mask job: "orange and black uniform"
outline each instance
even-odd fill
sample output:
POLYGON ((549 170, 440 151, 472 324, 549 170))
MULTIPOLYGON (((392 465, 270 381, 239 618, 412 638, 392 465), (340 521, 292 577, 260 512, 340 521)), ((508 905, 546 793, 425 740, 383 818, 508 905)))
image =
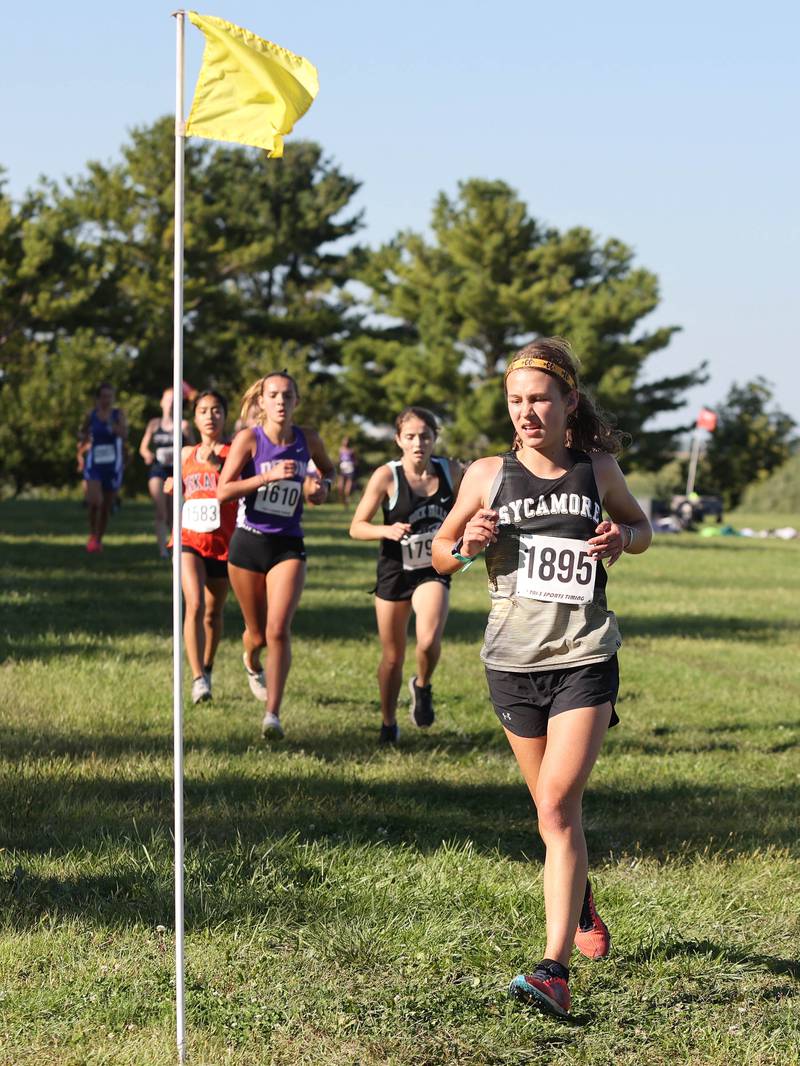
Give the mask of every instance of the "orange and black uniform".
MULTIPOLYGON (((219 509, 219 523, 216 529, 201 532, 183 525, 182 530, 182 551, 202 557, 209 577, 227 577, 228 546, 235 526, 238 501, 234 500, 223 503, 216 502, 216 494, 219 471, 208 463, 197 458, 197 446, 182 463, 182 474, 185 502, 211 500, 219 509)), ((225 444, 218 456, 224 461, 230 449, 230 444, 225 444)))

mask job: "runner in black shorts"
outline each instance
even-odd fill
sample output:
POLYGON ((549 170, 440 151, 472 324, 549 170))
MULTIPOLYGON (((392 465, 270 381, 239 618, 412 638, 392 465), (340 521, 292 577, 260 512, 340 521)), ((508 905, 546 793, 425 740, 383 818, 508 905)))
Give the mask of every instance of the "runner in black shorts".
POLYGON ((598 414, 588 396, 579 390, 577 364, 565 340, 545 337, 524 348, 509 364, 505 377, 507 405, 516 436, 510 453, 477 460, 466 473, 457 503, 434 540, 432 560, 440 573, 452 575, 485 550, 491 606, 482 652, 491 698, 537 808, 539 831, 545 845, 544 886, 547 940, 544 958, 532 972, 514 977, 509 993, 562 1017, 569 1014, 568 964, 573 944, 588 958, 606 957, 611 937, 596 911, 587 875, 588 860, 581 820, 582 794, 608 728, 616 722, 618 627, 605 597, 606 573, 599 559, 612 564, 625 552, 638 555, 649 546, 652 530, 613 457, 619 450, 620 438, 598 414))
POLYGON ((442 635, 447 616, 450 578, 436 573, 431 563, 432 538, 453 505, 460 478, 460 468, 456 462, 432 455, 439 428, 435 416, 423 407, 408 407, 397 417, 395 439, 403 457, 378 468, 371 477, 351 523, 350 536, 358 540, 381 540, 376 589, 376 612, 382 651, 378 676, 383 721, 380 743, 397 743, 399 732, 395 714, 401 684, 409 618, 413 608, 416 618, 416 648, 417 674, 409 680, 412 722, 419 727, 429 727, 434 721, 431 679, 440 656, 442 635), (371 523, 380 506, 383 510, 383 523, 375 526, 371 523))

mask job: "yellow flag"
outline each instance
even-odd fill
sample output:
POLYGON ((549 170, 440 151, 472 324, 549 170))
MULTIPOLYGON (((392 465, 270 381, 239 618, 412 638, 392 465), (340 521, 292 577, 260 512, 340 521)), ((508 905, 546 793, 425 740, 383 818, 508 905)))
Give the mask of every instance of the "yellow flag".
POLYGON ((283 156, 283 135, 290 133, 295 122, 307 111, 318 92, 318 72, 308 60, 220 18, 189 12, 187 17, 204 33, 206 40, 202 65, 186 130, 186 134, 263 148, 273 157, 283 156))

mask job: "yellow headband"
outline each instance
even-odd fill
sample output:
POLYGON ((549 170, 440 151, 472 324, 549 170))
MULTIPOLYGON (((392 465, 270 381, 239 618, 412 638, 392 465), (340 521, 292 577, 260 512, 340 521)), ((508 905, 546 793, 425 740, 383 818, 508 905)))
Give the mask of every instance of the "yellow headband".
POLYGON ((504 377, 504 382, 512 371, 524 368, 541 369, 558 377, 567 384, 570 389, 577 389, 577 383, 571 372, 565 368, 547 359, 523 356, 513 360, 506 369, 504 377))

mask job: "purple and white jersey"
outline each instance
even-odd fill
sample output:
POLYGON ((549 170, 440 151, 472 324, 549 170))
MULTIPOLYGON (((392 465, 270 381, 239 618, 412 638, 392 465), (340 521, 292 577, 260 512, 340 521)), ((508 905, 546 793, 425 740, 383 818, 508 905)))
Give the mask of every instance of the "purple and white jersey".
POLYGON ((267 534, 302 537, 303 531, 300 523, 303 507, 303 484, 310 458, 307 442, 301 428, 294 426, 294 441, 285 445, 273 445, 260 425, 256 425, 253 430, 256 438, 256 451, 254 456, 245 463, 240 476, 242 480, 264 473, 282 461, 295 460, 296 472, 293 478, 270 481, 256 492, 240 498, 237 519, 237 527, 261 534, 267 534))

